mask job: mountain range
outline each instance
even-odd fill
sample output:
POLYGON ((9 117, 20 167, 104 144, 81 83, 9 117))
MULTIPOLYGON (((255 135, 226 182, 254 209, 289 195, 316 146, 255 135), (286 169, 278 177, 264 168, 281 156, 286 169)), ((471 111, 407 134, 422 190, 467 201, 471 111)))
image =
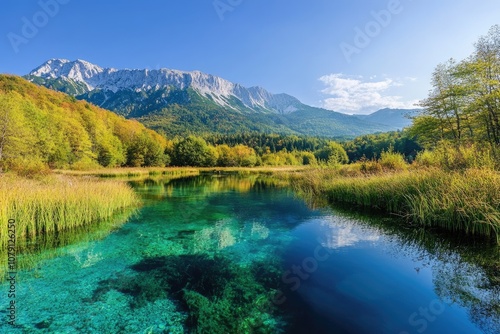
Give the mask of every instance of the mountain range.
POLYGON ((409 124, 409 120, 404 120, 403 114, 407 111, 386 109, 367 116, 352 116, 304 104, 294 97, 286 94, 273 94, 260 87, 245 87, 216 76, 196 71, 189 72, 167 69, 150 70, 146 69, 124 69, 104 68, 83 60, 70 61, 63 59, 50 59, 24 77, 32 82, 73 96, 114 112, 128 118, 134 118, 151 128, 169 135, 184 135, 188 133, 230 133, 254 131, 331 137, 354 136, 370 133, 397 130, 409 124))

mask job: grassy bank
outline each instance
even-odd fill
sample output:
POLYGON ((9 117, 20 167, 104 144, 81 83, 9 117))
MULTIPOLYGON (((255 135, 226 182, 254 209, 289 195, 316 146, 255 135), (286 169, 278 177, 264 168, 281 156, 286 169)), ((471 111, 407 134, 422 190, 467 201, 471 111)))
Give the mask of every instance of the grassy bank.
MULTIPOLYGON (((87 177, 74 177, 62 175, 49 175, 38 180, 26 179, 11 175, 0 175, 0 221, 7 225, 8 219, 14 219, 16 223, 16 238, 19 246, 26 242, 41 236, 69 230, 108 219, 124 209, 137 204, 139 200, 135 193, 126 183, 110 180, 100 180, 87 177)), ((3 227, 0 231, 0 248, 4 249, 8 241, 7 229, 3 227)))
POLYGON ((177 177, 197 175, 201 172, 208 172, 253 173, 265 173, 270 174, 282 171, 294 171, 303 170, 307 168, 306 166, 262 166, 260 167, 174 167, 156 168, 152 167, 148 168, 129 168, 125 167, 119 168, 105 168, 90 170, 55 170, 54 172, 61 175, 80 176, 94 176, 104 178, 111 177, 141 177, 156 176, 177 177))
POLYGON ((199 172, 199 168, 175 167, 169 168, 105 168, 89 170, 56 170, 55 173, 64 175, 77 176, 94 176, 103 178, 126 177, 133 177, 164 176, 173 177, 193 175, 197 175, 199 172))
POLYGON ((412 169, 406 171, 360 176, 343 176, 341 170, 325 169, 315 169, 301 173, 289 174, 285 176, 298 191, 311 195, 325 197, 331 202, 341 202, 367 208, 374 208, 406 218, 409 222, 423 226, 438 227, 453 231, 493 238, 500 244, 500 174, 492 170, 474 169, 458 172, 447 172, 437 169, 412 169))

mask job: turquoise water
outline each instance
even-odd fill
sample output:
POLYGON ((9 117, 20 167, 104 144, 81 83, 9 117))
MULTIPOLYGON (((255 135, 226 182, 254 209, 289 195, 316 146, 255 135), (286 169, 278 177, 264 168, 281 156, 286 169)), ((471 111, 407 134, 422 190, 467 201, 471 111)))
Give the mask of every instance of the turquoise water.
MULTIPOLYGON (((500 333, 500 285, 498 281, 498 248, 477 243, 450 240, 437 234, 402 227, 391 221, 357 216, 330 208, 312 209, 292 192, 258 176, 200 176, 170 181, 149 180, 131 183, 144 200, 144 205, 136 216, 103 238, 75 243, 59 249, 57 257, 41 260, 33 269, 19 272, 16 290, 17 319, 15 328, 1 321, 0 333, 408 333, 500 333)), ((6 318, 8 303, 8 283, 0 285, 0 316, 6 318)))

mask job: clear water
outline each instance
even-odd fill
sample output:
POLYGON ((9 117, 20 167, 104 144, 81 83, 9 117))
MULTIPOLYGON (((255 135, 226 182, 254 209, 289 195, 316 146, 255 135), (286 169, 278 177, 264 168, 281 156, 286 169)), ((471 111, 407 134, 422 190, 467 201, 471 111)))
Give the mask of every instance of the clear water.
MULTIPOLYGON (((290 191, 258 176, 200 176, 178 180, 133 182, 134 187, 144 199, 144 205, 137 215, 105 237, 81 241, 59 248, 56 258, 41 257, 35 267, 18 273, 16 327, 0 322, 0 333, 333 333, 500 333, 500 284, 498 280, 499 247, 453 241, 420 230, 406 229, 390 221, 353 215, 330 208, 312 209, 290 191)), ((8 283, 0 284, 0 316, 6 317, 8 283)))

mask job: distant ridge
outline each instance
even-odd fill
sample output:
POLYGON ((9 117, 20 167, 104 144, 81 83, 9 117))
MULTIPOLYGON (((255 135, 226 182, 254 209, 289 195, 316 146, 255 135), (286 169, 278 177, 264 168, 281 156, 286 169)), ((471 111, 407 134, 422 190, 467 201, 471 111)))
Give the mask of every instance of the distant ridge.
POLYGON ((390 127, 394 130, 399 130, 409 126, 413 123, 411 117, 415 116, 419 113, 421 109, 395 109, 385 108, 368 115, 355 115, 359 118, 370 122, 382 124, 390 127))

